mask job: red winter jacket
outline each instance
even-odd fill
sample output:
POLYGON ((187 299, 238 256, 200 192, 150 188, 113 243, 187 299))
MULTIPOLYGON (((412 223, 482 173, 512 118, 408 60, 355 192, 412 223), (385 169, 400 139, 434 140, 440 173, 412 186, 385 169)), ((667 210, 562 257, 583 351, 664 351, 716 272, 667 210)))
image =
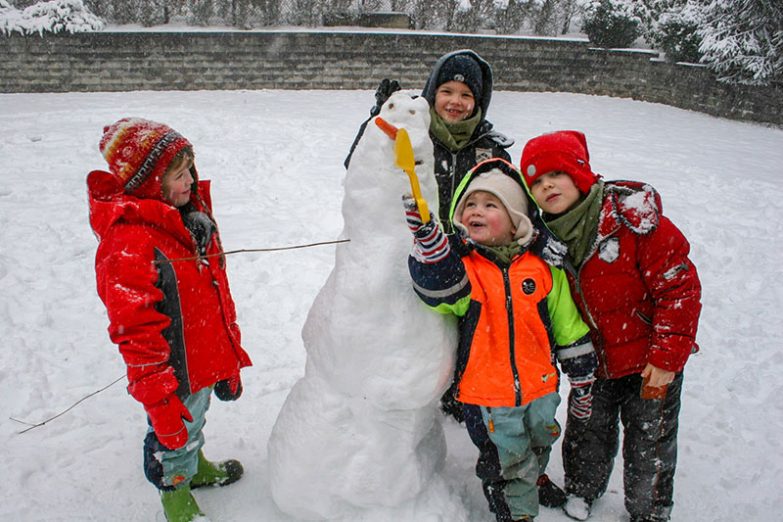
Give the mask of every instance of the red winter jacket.
MULTIPOLYGON (((219 381, 238 375, 239 369, 252 363, 240 344, 240 335, 222 256, 199 260, 164 262, 178 258, 195 257, 197 250, 193 238, 184 224, 179 210, 163 201, 126 196, 111 174, 94 170, 88 177, 90 223, 99 240, 95 264, 98 293, 108 311, 110 337, 118 346, 127 366, 130 394, 146 406, 155 404, 175 392, 182 398, 219 381)), ((190 198, 196 210, 212 215, 208 181, 198 182, 198 193, 190 198)), ((221 252, 216 230, 207 248, 207 254, 221 252)))
POLYGON ((700 309, 701 286, 696 269, 688 257, 689 243, 677 227, 662 214, 660 196, 648 185, 635 182, 606 182, 596 242, 591 253, 577 272, 569 270, 569 278, 575 299, 591 329, 595 349, 599 359, 598 377, 616 378, 641 372, 648 362, 661 369, 678 372, 682 370, 690 354, 698 350, 695 340, 700 309))

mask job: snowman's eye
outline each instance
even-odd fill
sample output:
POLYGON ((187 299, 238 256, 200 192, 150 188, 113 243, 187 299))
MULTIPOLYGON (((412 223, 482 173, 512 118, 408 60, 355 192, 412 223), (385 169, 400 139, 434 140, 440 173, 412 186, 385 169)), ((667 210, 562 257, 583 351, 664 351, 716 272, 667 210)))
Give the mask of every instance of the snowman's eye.
POLYGON ((416 113, 416 111, 412 109, 410 110, 409 111, 411 115, 415 115, 416 113))
POLYGON ((388 108, 391 109, 389 110, 394 109, 394 103, 390 103, 388 106, 388 108))

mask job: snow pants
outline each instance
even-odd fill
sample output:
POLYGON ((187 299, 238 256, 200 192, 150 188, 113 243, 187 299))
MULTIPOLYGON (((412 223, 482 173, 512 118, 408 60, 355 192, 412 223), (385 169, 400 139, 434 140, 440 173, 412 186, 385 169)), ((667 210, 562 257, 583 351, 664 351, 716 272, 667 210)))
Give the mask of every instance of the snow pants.
POLYGON ((560 402, 560 395, 552 393, 521 407, 491 408, 467 404, 463 405, 466 426, 472 441, 480 450, 475 474, 481 479, 483 490, 488 502, 490 511, 494 513, 498 522, 511 522, 525 515, 534 517, 538 515, 539 508, 536 482, 540 474, 544 472, 548 463, 552 445, 559 438, 561 430, 555 418, 556 409, 560 402))
POLYGON ((204 443, 204 436, 202 431, 205 424, 205 416, 210 404, 212 388, 207 387, 184 399, 183 403, 193 418, 192 422, 184 421, 188 434, 188 442, 183 446, 175 450, 171 450, 160 443, 150 426, 144 441, 144 469, 147 479, 160 490, 172 490, 177 486, 189 483, 198 470, 198 454, 204 443))
POLYGON ((592 417, 585 423, 568 415, 563 446, 563 455, 566 492, 592 501, 601 496, 606 490, 619 444, 619 420, 623 426, 623 443, 625 508, 632 517, 649 518, 664 521, 669 519, 673 504, 673 481, 676 467, 678 420, 683 374, 679 372, 668 387, 666 397, 660 400, 645 400, 640 397, 642 377, 638 374, 616 379, 597 379, 593 387, 592 417))

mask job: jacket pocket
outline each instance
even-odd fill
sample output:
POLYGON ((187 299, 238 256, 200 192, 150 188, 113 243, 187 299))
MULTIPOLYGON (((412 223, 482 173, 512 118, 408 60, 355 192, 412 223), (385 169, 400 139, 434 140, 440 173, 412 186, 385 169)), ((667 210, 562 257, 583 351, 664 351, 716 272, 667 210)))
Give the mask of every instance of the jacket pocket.
POLYGON ((641 312, 637 310, 636 312, 635 310, 635 315, 643 322, 647 325, 650 326, 653 324, 652 319, 641 312))

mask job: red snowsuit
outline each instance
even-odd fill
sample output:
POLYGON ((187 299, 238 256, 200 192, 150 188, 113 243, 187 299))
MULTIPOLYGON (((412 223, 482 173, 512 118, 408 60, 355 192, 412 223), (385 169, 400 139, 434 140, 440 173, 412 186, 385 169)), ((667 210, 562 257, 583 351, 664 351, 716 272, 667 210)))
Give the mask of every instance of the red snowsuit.
POLYGON ((598 235, 593 250, 576 273, 572 270, 569 274, 575 300, 585 319, 592 327, 593 343, 599 358, 598 377, 613 379, 641 372, 648 362, 661 369, 681 372, 690 354, 698 349, 695 338, 701 306, 700 299, 701 288, 696 269, 688 258, 689 243, 676 226, 662 214, 660 197, 650 186, 634 182, 607 182, 598 228, 598 235))
POLYGON ((595 350, 599 360, 598 378, 593 386, 593 407, 591 419, 585 423, 569 416, 562 448, 566 493, 593 501, 606 491, 619 445, 621 419, 623 430, 624 486, 625 506, 633 520, 668 520, 673 506, 673 482, 676 465, 678 421, 683 380, 683 368, 690 354, 697 349, 695 338, 700 310, 701 287, 696 269, 688 258, 689 244, 685 237, 662 213, 659 196, 650 186, 635 182, 605 182, 595 246, 577 272, 569 274, 575 299, 591 329, 595 350), (642 379, 640 374, 648 362, 660 369, 676 372, 662 399, 650 400, 641 398, 642 379))
MULTIPOLYGON (((148 409, 175 392, 182 398, 223 380, 238 376, 240 368, 252 363, 240 344, 240 334, 222 257, 166 262, 178 258, 195 257, 198 249, 177 208, 156 199, 140 199, 126 194, 113 176, 107 172, 93 170, 88 177, 91 225, 100 242, 96 255, 97 290, 108 311, 110 337, 118 346, 127 366, 128 392, 148 409)), ((190 200, 196 210, 212 215, 208 181, 201 181, 190 200)), ((216 230, 207 246, 207 255, 221 251, 216 230)))

